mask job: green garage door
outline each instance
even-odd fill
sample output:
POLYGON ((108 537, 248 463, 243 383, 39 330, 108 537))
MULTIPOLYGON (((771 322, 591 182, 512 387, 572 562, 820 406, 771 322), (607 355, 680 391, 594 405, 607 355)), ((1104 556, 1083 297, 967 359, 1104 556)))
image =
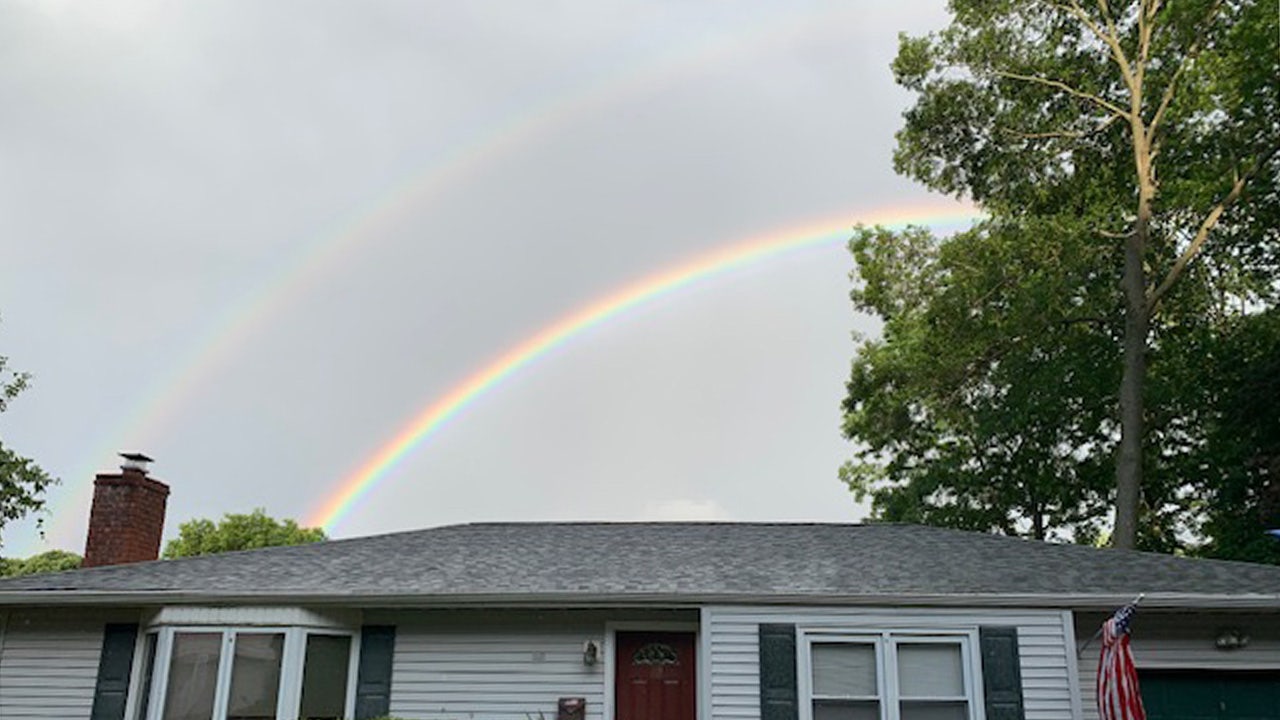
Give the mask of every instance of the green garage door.
POLYGON ((1140 673, 1140 685, 1148 720, 1277 720, 1280 716, 1280 671, 1263 673, 1253 672, 1157 671, 1140 673))

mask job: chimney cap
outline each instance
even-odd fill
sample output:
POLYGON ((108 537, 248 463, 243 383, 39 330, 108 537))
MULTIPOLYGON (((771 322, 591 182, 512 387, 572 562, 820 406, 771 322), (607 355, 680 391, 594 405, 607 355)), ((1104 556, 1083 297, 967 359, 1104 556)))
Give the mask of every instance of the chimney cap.
POLYGON ((149 463, 154 462, 153 458, 141 453, 133 452, 129 453, 119 453, 119 456, 126 461, 121 466, 121 470, 128 472, 139 472, 144 475, 147 473, 149 463))

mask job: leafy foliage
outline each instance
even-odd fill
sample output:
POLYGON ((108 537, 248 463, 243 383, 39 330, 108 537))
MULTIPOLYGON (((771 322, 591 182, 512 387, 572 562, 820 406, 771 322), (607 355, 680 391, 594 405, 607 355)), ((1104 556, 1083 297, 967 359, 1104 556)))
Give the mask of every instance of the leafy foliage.
POLYGON ((281 521, 268 516, 263 508, 259 508, 248 514, 225 514, 222 520, 216 523, 208 519, 196 519, 181 524, 178 537, 167 544, 162 556, 168 559, 277 546, 305 544, 327 540, 322 528, 301 528, 292 518, 281 521))
POLYGON ((1205 529, 1210 541, 1198 552, 1210 557, 1280 564, 1280 541, 1265 532, 1280 528, 1280 413, 1275 406, 1280 394, 1280 312, 1274 309, 1266 313, 1240 319, 1222 341, 1215 396, 1208 401, 1212 412, 1201 460, 1193 470, 1203 473, 1208 490, 1204 505, 1206 518, 1205 529))
MULTIPOLYGON (((48 487, 57 482, 31 460, 19 455, 0 440, 0 531, 8 521, 18 519, 44 508, 43 494, 48 487)), ((18 372, 8 369, 8 357, 0 356, 0 414, 6 410, 10 401, 27 388, 30 378, 28 373, 18 372)))
POLYGON ((59 572, 77 569, 81 566, 83 558, 79 555, 68 551, 58 550, 51 550, 25 559, 9 558, 0 558, 0 576, 16 576, 42 573, 59 572))
POLYGON ((871 497, 874 517, 1094 542, 1132 479, 1137 546, 1174 551, 1208 531, 1217 541, 1233 518, 1214 509, 1232 486, 1252 498, 1262 472, 1234 473, 1236 486, 1210 471, 1256 453, 1263 438, 1225 430, 1233 423, 1228 389, 1249 383, 1229 369, 1240 331, 1280 299, 1280 122, 1280 50, 1274 6, 1252 1, 1047 3, 1030 0, 952 0, 952 25, 928 37, 903 37, 892 69, 899 84, 918 94, 899 134, 894 167, 934 189, 971 198, 984 206, 989 220, 943 241, 921 229, 860 228, 850 244, 857 260, 853 304, 884 321, 883 337, 861 342, 845 399, 845 434, 857 444, 841 475, 859 497, 871 497), (1118 457, 1137 461, 1114 471, 1120 493, 1112 494, 1106 480, 1118 457))
POLYGON ((1087 314, 1114 292, 1108 278, 1085 278, 1101 249, 1058 227, 1034 228, 1041 235, 1061 233, 1060 242, 1027 243, 1020 240, 1029 227, 990 222, 941 244, 918 227, 901 233, 863 228, 851 242, 861 279, 852 294, 856 307, 884 319, 882 338, 863 342, 854 363, 845 404, 845 435, 858 440, 857 459, 845 465, 841 474, 860 498, 871 496, 876 517, 1044 538, 1066 529, 1080 536, 1097 534, 1104 515, 1112 443, 1105 439, 1113 423, 1104 399, 1113 393, 1116 379, 1115 318, 1087 314))

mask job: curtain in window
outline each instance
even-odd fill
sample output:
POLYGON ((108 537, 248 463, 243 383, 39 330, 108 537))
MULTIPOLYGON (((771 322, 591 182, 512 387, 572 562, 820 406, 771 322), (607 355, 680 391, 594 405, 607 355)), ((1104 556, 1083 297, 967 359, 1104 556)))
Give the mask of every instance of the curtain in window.
POLYGON ((238 633, 235 638, 235 647, 227 706, 227 720, 275 720, 277 711, 284 643, 284 634, 238 633))
POLYGON ((898 643, 897 648, 898 678, 900 702, 900 720, 963 720, 968 717, 961 648, 957 643, 898 643))
POLYGON ((813 645, 811 658, 814 701, 813 706, 813 720, 879 720, 879 711, 876 645, 868 643, 821 643, 813 645))
POLYGON ((208 720, 212 717, 222 639, 222 633, 196 633, 180 632, 174 634, 169 673, 169 682, 164 711, 163 720, 208 720))

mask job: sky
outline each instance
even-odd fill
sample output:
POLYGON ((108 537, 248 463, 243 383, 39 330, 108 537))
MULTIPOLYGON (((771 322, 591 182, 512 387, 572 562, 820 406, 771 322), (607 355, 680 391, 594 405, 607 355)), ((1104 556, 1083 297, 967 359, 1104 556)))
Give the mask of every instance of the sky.
POLYGON ((43 537, 29 519, 3 528, 1 554, 19 556, 56 548, 82 551, 94 473, 116 471, 118 451, 141 451, 157 459, 151 473, 171 486, 166 537, 185 520, 262 509, 277 517, 325 521, 332 537, 490 520, 622 520, 857 521, 866 515, 835 474, 850 448, 840 434, 840 403, 857 333, 875 335, 876 324, 849 304, 851 260, 841 240, 857 222, 954 219, 966 208, 892 173, 893 136, 911 96, 894 85, 889 69, 899 33, 937 30, 946 20, 943 0, 897 2, 425 1, 19 2, 0 3, 0 356, 35 379, 0 417, 2 442, 62 480, 49 494, 43 537), (428 435, 409 442, 336 514, 323 508, 426 409, 546 329, 638 284, 753 240, 788 250, 698 275, 569 331, 453 412, 428 435))

